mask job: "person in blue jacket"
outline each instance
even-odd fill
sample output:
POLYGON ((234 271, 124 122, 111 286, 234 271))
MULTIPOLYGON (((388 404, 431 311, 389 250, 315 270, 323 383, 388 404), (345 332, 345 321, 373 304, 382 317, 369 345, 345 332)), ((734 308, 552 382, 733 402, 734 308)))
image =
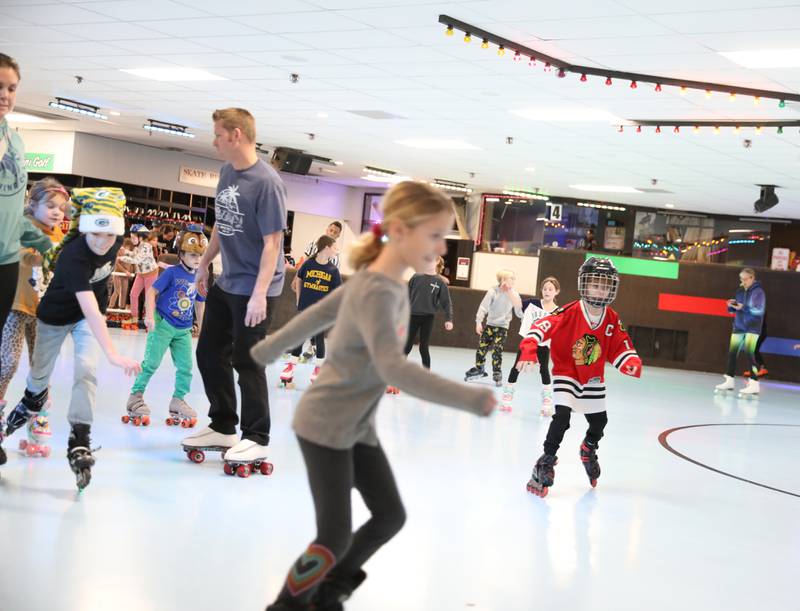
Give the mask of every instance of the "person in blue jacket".
POLYGON ((746 385, 739 393, 746 395, 757 395, 759 391, 759 368, 755 358, 755 351, 759 336, 761 332, 766 309, 766 296, 761 284, 757 281, 755 271, 751 268, 743 268, 739 275, 740 286, 734 299, 729 299, 727 303, 729 313, 735 313, 729 351, 727 370, 724 378, 724 382, 716 386, 716 390, 722 391, 735 389, 734 378, 737 359, 740 351, 744 348, 749 359, 750 369, 750 377, 746 385))

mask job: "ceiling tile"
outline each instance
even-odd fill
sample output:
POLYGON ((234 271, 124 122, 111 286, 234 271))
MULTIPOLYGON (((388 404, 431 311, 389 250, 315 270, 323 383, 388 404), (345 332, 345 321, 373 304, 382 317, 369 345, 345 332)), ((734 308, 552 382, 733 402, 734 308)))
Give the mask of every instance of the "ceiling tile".
POLYGON ((112 23, 92 24, 58 25, 54 25, 53 28, 74 40, 78 37, 97 41, 108 41, 131 40, 141 41, 147 39, 162 38, 166 36, 152 29, 125 22, 110 22, 112 23))
POLYGON ((366 30, 341 32, 322 32, 310 34, 288 34, 286 38, 320 49, 332 50, 345 49, 356 49, 364 47, 389 47, 396 48, 408 46, 408 41, 392 34, 373 29, 366 30))
POLYGON ((148 55, 183 54, 204 53, 211 52, 215 50, 210 47, 178 38, 165 38, 144 41, 118 41, 114 45, 125 51, 118 53, 128 55, 132 53, 141 53, 145 50, 148 55))
POLYGON ((800 19, 800 6, 774 8, 761 8, 749 10, 736 10, 693 12, 690 17, 679 14, 672 14, 654 15, 649 18, 654 22, 658 23, 676 32, 686 34, 745 32, 775 29, 777 24, 796 24, 800 19))
POLYGON ((266 2, 262 0, 239 0, 225 3, 218 0, 179 0, 180 4, 215 15, 227 17, 242 15, 260 15, 290 13, 310 11, 316 11, 320 8, 308 2, 298 0, 292 0, 288 2, 266 2))
POLYGON ((271 34, 259 34, 246 36, 218 36, 199 38, 189 37, 185 40, 217 49, 235 53, 254 52, 290 51, 309 48, 309 46, 283 37, 271 34))
POLYGON ((52 3, 44 5, 0 7, 0 13, 14 19, 19 19, 40 25, 77 24, 102 22, 110 20, 107 16, 83 9, 75 5, 60 3, 52 3))
POLYGON ((207 17, 206 13, 169 0, 113 0, 108 1, 79 3, 73 6, 83 7, 89 11, 121 21, 142 21, 146 20, 159 21, 165 19, 176 19, 202 17, 207 17))
POLYGON ((347 32, 355 30, 367 29, 369 26, 331 12, 321 11, 316 12, 284 14, 274 15, 253 15, 245 17, 233 17, 233 21, 249 25, 263 31, 278 34, 325 32, 347 32))
POLYGON ((163 20, 156 22, 141 22, 145 26, 162 33, 177 37, 193 37, 197 38, 204 37, 258 35, 260 31, 241 23, 237 23, 221 17, 207 17, 209 18, 163 20))

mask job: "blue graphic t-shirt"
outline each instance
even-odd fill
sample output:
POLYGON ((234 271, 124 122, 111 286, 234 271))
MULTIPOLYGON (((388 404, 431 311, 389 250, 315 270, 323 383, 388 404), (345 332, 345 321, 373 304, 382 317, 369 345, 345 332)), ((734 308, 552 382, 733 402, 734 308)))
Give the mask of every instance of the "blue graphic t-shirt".
POLYGON ((300 293, 298 303, 298 310, 303 310, 314 304, 327 295, 341 284, 341 279, 339 271, 333 263, 321 264, 314 259, 307 259, 296 273, 300 283, 300 293))
MULTIPOLYGON (((223 272, 217 283, 223 291, 237 295, 251 295, 255 285, 264 244, 263 236, 286 230, 286 189, 278 173, 262 160, 258 160, 252 167, 239 171, 235 170, 231 164, 226 164, 221 170, 215 203, 216 226, 220 242, 223 272)), ((267 293, 268 296, 279 296, 283 290, 285 264, 283 254, 283 242, 281 239, 275 272, 267 293)))
POLYGON ((160 316, 175 328, 183 329, 192 328, 194 304, 196 300, 202 302, 206 299, 197 293, 195 282, 195 274, 187 271, 182 265, 178 264, 167 268, 152 285, 158 292, 156 303, 156 309, 160 316))

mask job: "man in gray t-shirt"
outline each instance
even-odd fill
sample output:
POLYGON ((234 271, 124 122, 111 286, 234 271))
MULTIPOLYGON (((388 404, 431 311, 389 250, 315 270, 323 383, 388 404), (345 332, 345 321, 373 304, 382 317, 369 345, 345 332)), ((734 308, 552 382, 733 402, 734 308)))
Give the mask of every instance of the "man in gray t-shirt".
POLYGON ((275 302, 282 291, 284 282, 283 233, 286 228, 285 187, 278 173, 257 156, 255 148, 255 119, 244 109, 230 108, 214 112, 214 146, 226 163, 221 170, 215 202, 215 227, 196 276, 197 291, 207 295, 205 314, 196 353, 198 365, 210 405, 209 410, 210 426, 182 440, 186 448, 229 447, 224 456, 225 461, 248 463, 265 461, 270 429, 270 418, 265 370, 254 362, 249 354, 250 347, 265 337, 275 302), (223 272, 214 285, 208 290, 208 267, 217 254, 221 255, 223 272), (236 435, 238 419, 233 372, 235 368, 241 392, 241 442, 236 435))

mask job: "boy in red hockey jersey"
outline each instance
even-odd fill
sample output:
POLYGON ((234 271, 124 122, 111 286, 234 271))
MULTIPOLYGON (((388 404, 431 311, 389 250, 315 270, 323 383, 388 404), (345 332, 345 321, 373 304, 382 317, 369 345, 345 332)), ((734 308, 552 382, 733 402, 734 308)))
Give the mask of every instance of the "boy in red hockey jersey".
POLYGON ((551 356, 553 364, 554 401, 556 406, 544 445, 544 454, 538 459, 527 487, 531 493, 544 497, 553 484, 557 450, 570 423, 570 416, 573 411, 583 414, 590 425, 580 448, 580 456, 592 486, 596 485, 600 472, 596 451, 607 422, 604 374, 605 361, 610 362, 624 374, 639 378, 641 374, 642 363, 623 324, 616 312, 608 306, 615 300, 619 283, 619 274, 610 259, 591 257, 583 263, 579 271, 578 284, 580 299, 561 307, 552 315, 534 324, 520 346, 521 354, 517 367, 521 370, 535 365, 538 344, 551 339, 551 356))

